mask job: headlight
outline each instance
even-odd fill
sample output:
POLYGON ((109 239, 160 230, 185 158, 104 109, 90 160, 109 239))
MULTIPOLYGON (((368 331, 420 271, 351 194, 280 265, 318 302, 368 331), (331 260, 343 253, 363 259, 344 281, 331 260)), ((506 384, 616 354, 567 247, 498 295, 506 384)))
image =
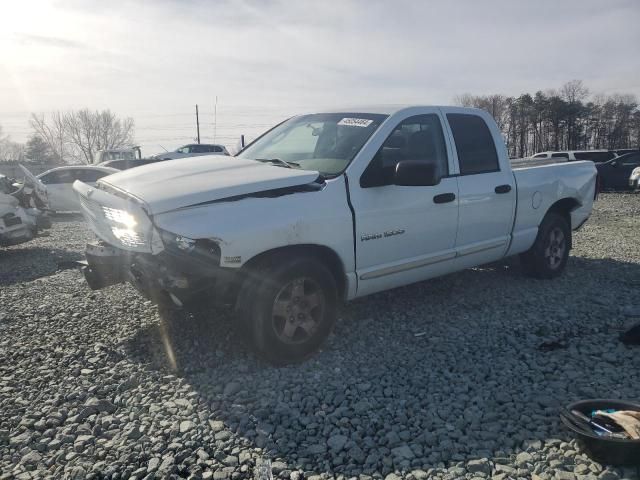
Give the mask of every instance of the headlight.
POLYGON ((127 227, 127 228, 131 229, 136 226, 138 222, 136 221, 135 217, 128 212, 124 210, 107 207, 104 206, 102 207, 105 218, 110 221, 127 227))
POLYGON ((124 246, 131 247, 140 247, 145 245, 145 241, 143 235, 131 229, 112 226, 111 230, 113 234, 124 246))
POLYGON ((125 247, 141 247, 146 245, 145 237, 144 233, 136 229, 138 222, 134 216, 126 210, 118 209, 102 206, 104 217, 109 222, 111 231, 115 238, 125 247))

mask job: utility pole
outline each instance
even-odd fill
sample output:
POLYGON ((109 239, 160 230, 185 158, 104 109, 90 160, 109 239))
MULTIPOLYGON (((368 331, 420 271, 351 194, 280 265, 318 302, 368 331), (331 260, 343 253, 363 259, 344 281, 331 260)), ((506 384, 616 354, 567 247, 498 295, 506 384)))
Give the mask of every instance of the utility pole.
POLYGON ((200 136, 199 117, 198 110, 198 106, 196 103, 195 108, 196 114, 197 132, 197 143, 200 144, 200 136))
POLYGON ((214 109, 214 129, 213 140, 215 143, 216 138, 217 128, 217 105, 218 99, 216 94, 215 98, 214 109))

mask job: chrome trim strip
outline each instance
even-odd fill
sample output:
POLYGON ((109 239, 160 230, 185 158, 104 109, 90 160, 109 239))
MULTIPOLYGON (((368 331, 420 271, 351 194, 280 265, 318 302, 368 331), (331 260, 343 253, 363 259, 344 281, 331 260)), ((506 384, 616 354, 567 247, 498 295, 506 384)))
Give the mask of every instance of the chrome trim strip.
POLYGON ((455 258, 456 254, 454 251, 432 256, 389 267, 383 268, 362 274, 359 278, 362 280, 372 279, 416 268, 455 258))
POLYGON ((454 252, 449 252, 442 254, 432 256, 389 267, 385 267, 359 275, 360 280, 366 280, 373 279, 425 266, 454 258, 468 255, 505 246, 509 238, 478 245, 474 245, 460 249, 454 252))
POLYGON ((507 243, 508 239, 504 239, 477 245, 473 245, 459 249, 457 251, 457 256, 464 256, 496 248, 503 246, 507 243))

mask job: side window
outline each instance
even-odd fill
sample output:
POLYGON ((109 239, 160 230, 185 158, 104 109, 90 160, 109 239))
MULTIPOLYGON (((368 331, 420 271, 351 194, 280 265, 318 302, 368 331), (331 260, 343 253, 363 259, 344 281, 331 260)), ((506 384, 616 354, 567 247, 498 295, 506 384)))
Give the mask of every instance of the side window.
POLYGON ((546 158, 547 156, 547 154, 545 153, 540 153, 542 154, 537 154, 532 157, 533 158, 546 158))
POLYGON ((87 169, 87 170, 82 171, 82 175, 78 177, 78 179, 87 182, 95 182, 101 178, 110 174, 110 173, 98 170, 91 170, 87 169))
POLYGON ((47 174, 41 177, 39 177, 39 179, 44 185, 55 184, 60 183, 58 179, 58 171, 54 171, 47 174))
POLYGON ((211 149, 211 151, 216 153, 220 153, 222 152, 222 148, 219 146, 212 146, 211 149))
POLYGON ((81 169, 70 169, 68 170, 60 171, 60 183, 64 183, 67 184, 75 182, 76 178, 82 180, 84 176, 85 171, 81 169))
POLYGON ((564 152, 560 153, 553 153, 551 156, 551 158, 562 158, 567 159, 569 158, 569 154, 564 152))
POLYGON ((573 154, 577 160, 590 160, 594 162, 602 162, 607 161, 615 157, 614 152, 601 152, 586 151, 582 152, 577 152, 573 154))
POLYGON ((469 175, 499 171, 499 163, 494 141, 492 136, 484 120, 480 116, 465 114, 447 114, 447 118, 451 127, 457 151, 461 175, 469 175))
POLYGON ((437 166, 439 175, 444 176, 448 175, 448 165, 445 141, 440 120, 436 114, 425 114, 411 117, 401 122, 392 132, 378 151, 363 174, 361 180, 361 186, 366 187, 381 186, 391 184, 397 163, 404 160, 414 160, 432 163, 437 166))
POLYGON ((72 183, 76 180, 75 174, 77 170, 73 169, 72 170, 67 169, 63 170, 58 170, 50 173, 40 178, 40 179, 45 185, 50 184, 63 184, 72 183))

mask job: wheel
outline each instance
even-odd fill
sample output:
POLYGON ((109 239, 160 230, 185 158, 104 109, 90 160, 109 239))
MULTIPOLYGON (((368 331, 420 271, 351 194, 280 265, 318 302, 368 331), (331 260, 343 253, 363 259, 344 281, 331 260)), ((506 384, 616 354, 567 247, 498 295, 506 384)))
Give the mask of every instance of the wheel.
POLYGON ((318 349, 330 333, 335 323, 337 312, 337 300, 338 296, 336 282, 331 272, 320 262, 312 258, 283 256, 277 254, 250 275, 244 283, 239 294, 237 308, 240 318, 240 330, 246 334, 259 355, 274 365, 281 365, 302 361, 318 349))
POLYGON ((522 266, 527 274, 534 277, 548 279, 556 277, 561 274, 565 267, 567 262, 571 241, 571 229, 566 219, 560 214, 553 212, 549 212, 544 218, 541 224, 535 241, 532 247, 520 256, 522 266))

